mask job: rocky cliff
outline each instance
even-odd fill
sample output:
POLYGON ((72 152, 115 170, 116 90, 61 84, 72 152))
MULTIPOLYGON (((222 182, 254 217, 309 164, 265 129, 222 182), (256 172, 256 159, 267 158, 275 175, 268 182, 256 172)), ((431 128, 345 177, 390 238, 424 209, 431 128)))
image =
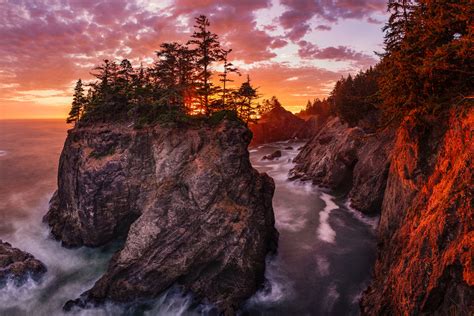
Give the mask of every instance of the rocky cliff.
POLYGON ((342 122, 338 117, 333 117, 322 126, 319 131, 303 148, 295 160, 296 166, 291 172, 291 177, 311 180, 315 184, 348 194, 352 206, 360 211, 371 214, 380 212, 383 198, 390 160, 389 153, 393 143, 393 131, 389 129, 377 134, 368 133, 358 127, 350 127, 342 122))
POLYGON ((252 135, 247 128, 236 122, 225 121, 216 126, 175 128, 158 126, 136 130, 126 126, 109 125, 77 128, 70 130, 60 159, 58 189, 51 200, 50 209, 44 220, 51 225, 52 234, 66 246, 98 246, 117 239, 125 239, 124 247, 112 258, 105 274, 79 299, 67 303, 65 309, 108 301, 121 302, 133 302, 154 298, 171 286, 176 284, 213 304, 221 311, 232 313, 241 303, 255 292, 263 280, 266 254, 275 248, 278 234, 274 226, 272 199, 274 188, 273 180, 265 174, 259 174, 250 164, 247 147, 252 135))
POLYGON ((448 118, 440 120, 428 116, 418 120, 411 116, 406 119, 398 130, 384 199, 379 228, 379 249, 373 284, 365 293, 362 303, 364 315, 469 315, 474 309, 474 240, 473 165, 474 145, 473 141, 474 121, 474 107, 469 109, 453 110, 448 118))
POLYGON ((354 208, 367 213, 382 212, 378 229, 379 245, 373 283, 364 294, 361 304, 363 315, 468 315, 474 308, 474 253, 472 249, 474 242, 474 228, 473 177, 472 168, 474 149, 472 137, 474 128, 474 109, 470 108, 455 108, 445 117, 434 117, 413 113, 395 130, 387 129, 381 133, 369 134, 359 127, 350 128, 337 118, 330 119, 308 143, 296 158, 297 164, 291 176, 312 180, 314 183, 347 193, 354 208))
POLYGON ((0 240, 0 288, 6 285, 7 281, 12 281, 14 285, 19 286, 23 285, 31 277, 34 281, 39 281, 47 270, 44 264, 35 258, 30 254, 19 249, 13 247, 8 243, 0 240))
POLYGON ((263 114, 258 123, 250 124, 250 128, 253 134, 252 145, 288 140, 298 136, 303 136, 301 130, 305 122, 304 120, 299 118, 290 112, 286 110, 281 106, 277 106, 267 113, 263 114))

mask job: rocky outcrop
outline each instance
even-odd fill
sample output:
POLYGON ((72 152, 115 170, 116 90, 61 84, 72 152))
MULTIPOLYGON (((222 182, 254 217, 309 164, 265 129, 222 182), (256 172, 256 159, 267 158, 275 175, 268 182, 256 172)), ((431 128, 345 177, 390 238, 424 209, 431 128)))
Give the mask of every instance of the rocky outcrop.
POLYGON ((19 249, 13 247, 8 243, 0 240, 0 288, 6 285, 7 281, 12 281, 14 285, 21 286, 30 278, 36 281, 39 281, 47 270, 44 264, 35 258, 30 254, 19 249))
POLYGON ((180 285, 184 291, 192 291, 197 298, 208 301, 224 312, 233 313, 243 301, 252 295, 263 281, 266 253, 275 249, 278 234, 274 226, 272 199, 274 188, 273 180, 265 174, 260 174, 251 166, 247 149, 251 136, 250 131, 238 122, 224 121, 217 126, 172 128, 158 126, 135 130, 126 126, 111 126, 81 127, 70 130, 60 159, 58 189, 51 201, 50 209, 44 220, 51 225, 52 234, 66 246, 98 246, 120 238, 126 239, 124 246, 111 260, 106 272, 93 287, 76 300, 67 303, 65 309, 108 301, 119 302, 134 302, 154 298, 174 284, 180 285))
POLYGON ((389 153, 393 143, 393 131, 389 129, 377 134, 367 133, 359 127, 349 127, 336 117, 332 117, 322 126, 319 131, 303 148, 295 160, 296 165, 289 177, 310 180, 315 184, 348 194, 353 207, 363 212, 372 214, 380 211, 383 199, 389 164, 389 153))
POLYGON ((279 158, 283 155, 282 154, 281 150, 277 150, 272 153, 268 155, 263 156, 262 159, 263 160, 274 160, 275 158, 279 158))
POLYGON ((279 141, 283 141, 297 137, 297 134, 301 134, 300 131, 305 122, 304 120, 299 118, 292 113, 286 110, 281 106, 277 106, 267 113, 263 114, 258 123, 250 124, 250 128, 253 134, 253 136, 251 144, 254 145, 279 141))
POLYGON ((383 205, 379 228, 379 250, 375 270, 374 281, 363 297, 362 303, 363 313, 367 315, 467 315, 474 310, 474 253, 472 247, 474 243, 473 166, 474 145, 472 137, 474 128, 474 109, 454 109, 451 113, 449 119, 442 121, 427 117, 416 119, 416 115, 409 116, 398 130, 383 205))

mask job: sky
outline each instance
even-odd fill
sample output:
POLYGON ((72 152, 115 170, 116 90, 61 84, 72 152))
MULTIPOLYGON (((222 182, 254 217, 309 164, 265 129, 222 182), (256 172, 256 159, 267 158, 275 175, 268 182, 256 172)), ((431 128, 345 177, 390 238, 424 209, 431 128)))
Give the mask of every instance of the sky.
POLYGON ((275 95, 288 110, 296 112, 306 105, 308 99, 323 98, 329 94, 335 82, 342 76, 356 73, 375 64, 378 58, 374 52, 381 52, 383 39, 382 28, 387 19, 386 0, 157 0, 0 0, 0 119, 31 118, 65 118, 70 106, 75 81, 80 78, 86 81, 91 79, 90 70, 105 58, 118 61, 127 58, 135 65, 152 63, 161 43, 171 41, 186 42, 192 32, 193 19, 202 13, 210 19, 212 31, 218 34, 223 47, 233 49, 230 57, 244 76, 234 78, 237 85, 248 74, 264 99, 275 95))

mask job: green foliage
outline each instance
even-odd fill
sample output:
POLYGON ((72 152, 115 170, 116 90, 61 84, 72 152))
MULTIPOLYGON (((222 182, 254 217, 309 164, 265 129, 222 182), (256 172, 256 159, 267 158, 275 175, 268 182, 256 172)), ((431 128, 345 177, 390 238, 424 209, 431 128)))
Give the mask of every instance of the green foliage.
POLYGON ((241 122, 241 120, 238 116, 236 112, 231 110, 220 110, 222 111, 214 112, 208 120, 209 125, 217 125, 223 121, 224 120, 236 121, 241 122))
POLYGON ((84 111, 86 100, 83 95, 84 91, 81 79, 79 79, 76 84, 74 91, 74 93, 72 105, 66 121, 68 123, 76 123, 81 117, 84 111))
POLYGON ((378 79, 379 81, 379 74, 378 70, 371 67, 367 71, 358 73, 353 79, 350 75, 346 78, 340 79, 336 84, 331 94, 329 101, 333 106, 333 111, 346 122, 353 126, 358 125, 359 121, 366 119, 369 114, 375 112, 380 103, 378 79))
POLYGON ((385 28, 385 52, 380 67, 381 74, 380 81, 380 87, 384 113, 391 119, 401 118, 413 109, 418 109, 422 112, 433 112, 438 108, 452 106, 454 100, 471 94, 473 90, 474 74, 474 49, 473 32, 474 7, 471 0, 420 0, 416 1, 402 0, 391 0, 388 7, 391 14, 389 21, 385 28))
POLYGON ((321 100, 319 99, 314 99, 312 103, 309 99, 305 109, 306 110, 300 111, 299 115, 304 116, 309 116, 311 115, 318 116, 321 121, 325 121, 330 115, 334 114, 334 110, 331 104, 332 100, 334 99, 329 98, 321 100))
MULTIPOLYGON (((247 82, 237 91, 229 89, 227 84, 232 81, 230 74, 240 74, 228 59, 231 49, 226 50, 221 48, 217 35, 209 31, 210 23, 204 15, 196 19, 195 31, 190 41, 185 45, 174 42, 162 44, 156 53, 157 61, 150 67, 146 68, 141 65, 137 70, 126 58, 119 63, 106 59, 98 66, 94 68, 92 74, 97 80, 89 84, 89 89, 86 97, 83 96, 83 90, 76 91, 75 98, 68 122, 82 121, 88 124, 103 122, 133 122, 136 129, 158 123, 165 124, 171 123, 182 124, 200 124, 206 120, 201 117, 204 113, 209 119, 214 112, 225 110, 245 116, 245 123, 254 118, 256 106, 254 102, 257 97, 256 90, 247 82), (213 67, 215 63, 223 63, 223 71, 219 76, 222 88, 214 85, 211 80, 214 73, 213 67)), ((78 84, 82 87, 80 80, 78 84)))

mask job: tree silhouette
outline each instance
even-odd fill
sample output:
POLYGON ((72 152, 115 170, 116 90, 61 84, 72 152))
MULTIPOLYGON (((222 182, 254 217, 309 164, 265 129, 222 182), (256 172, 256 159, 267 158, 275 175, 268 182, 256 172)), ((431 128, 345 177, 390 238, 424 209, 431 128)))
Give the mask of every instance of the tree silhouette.
POLYGON ((223 72, 219 75, 220 79, 219 79, 223 86, 222 87, 222 106, 227 109, 227 98, 226 100, 228 89, 227 84, 228 82, 232 82, 235 80, 229 79, 229 75, 232 73, 236 73, 240 76, 241 75, 237 68, 228 60, 228 55, 232 50, 233 49, 226 50, 222 49, 221 52, 221 59, 223 62, 223 72))
POLYGON ((81 79, 79 79, 76 84, 74 91, 73 100, 70 112, 69 113, 66 121, 68 124, 71 123, 76 123, 81 118, 83 111, 85 103, 85 99, 83 94, 84 92, 81 79))
POLYGON ((201 103, 206 115, 210 115, 212 111, 210 104, 210 96, 216 92, 216 88, 211 81, 212 75, 211 67, 213 63, 222 59, 220 44, 218 40, 218 36, 208 30, 210 23, 206 16, 202 15, 196 18, 195 30, 190 41, 187 43, 196 47, 193 51, 196 58, 196 79, 197 93, 202 99, 201 103))
POLYGON ((257 93, 257 89, 252 86, 250 80, 250 78, 247 74, 247 80, 242 84, 237 92, 239 98, 238 105, 238 113, 240 117, 244 122, 248 123, 252 121, 256 120, 256 115, 258 114, 259 106, 258 104, 255 104, 255 100, 260 96, 257 93))

